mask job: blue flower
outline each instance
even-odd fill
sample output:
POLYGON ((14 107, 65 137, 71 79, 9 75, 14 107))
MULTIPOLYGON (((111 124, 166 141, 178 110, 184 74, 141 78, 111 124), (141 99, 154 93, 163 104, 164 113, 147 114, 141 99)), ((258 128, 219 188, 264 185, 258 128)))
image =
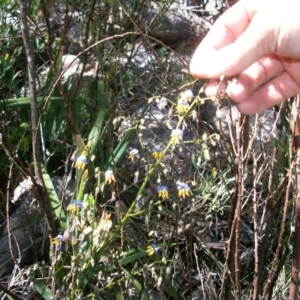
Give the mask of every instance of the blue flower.
POLYGON ((154 146, 152 154, 153 157, 158 160, 163 158, 163 156, 164 156, 160 145, 155 145, 157 146, 154 146))
POLYGON ((161 185, 159 186, 157 186, 158 197, 163 199, 167 199, 169 197, 168 190, 167 186, 161 185))
POLYGON ((183 137, 183 131, 179 129, 173 129, 171 135, 171 143, 175 144, 179 144, 183 137))
POLYGON ((105 184, 110 184, 114 182, 116 182, 116 180, 114 174, 112 170, 107 170, 105 173, 105 184))
POLYGON ((177 107, 176 105, 176 110, 179 115, 181 115, 185 114, 188 110, 190 105, 189 104, 187 100, 183 99, 179 99, 178 102, 177 107))
POLYGON ((194 95, 192 91, 193 90, 188 90, 184 91, 181 95, 180 99, 185 100, 190 102, 195 96, 194 95))
POLYGON ((88 161, 87 157, 83 155, 80 155, 77 159, 75 164, 75 168, 78 169, 82 169, 83 171, 86 165, 87 165, 88 161))
POLYGON ((65 240, 64 236, 60 235, 56 235, 58 236, 52 239, 52 243, 56 246, 56 251, 60 251, 61 249, 62 244, 65 240))
POLYGON ((191 196, 192 194, 190 187, 185 183, 178 181, 176 183, 178 192, 178 196, 182 198, 185 198, 191 196))
POLYGON ((160 248, 158 245, 154 244, 147 246, 147 248, 146 252, 147 252, 149 256, 151 256, 155 253, 159 253, 158 252, 160 248))
POLYGON ((160 110, 164 109, 167 105, 168 103, 167 104, 167 99, 164 97, 161 98, 156 100, 157 105, 160 110))
POLYGON ((132 163, 135 159, 139 159, 140 157, 139 151, 136 149, 132 149, 127 156, 127 157, 132 163))
POLYGON ((75 214, 79 212, 82 208, 82 202, 79 201, 75 199, 76 200, 72 200, 72 202, 68 205, 67 210, 67 211, 73 213, 71 214, 75 214))

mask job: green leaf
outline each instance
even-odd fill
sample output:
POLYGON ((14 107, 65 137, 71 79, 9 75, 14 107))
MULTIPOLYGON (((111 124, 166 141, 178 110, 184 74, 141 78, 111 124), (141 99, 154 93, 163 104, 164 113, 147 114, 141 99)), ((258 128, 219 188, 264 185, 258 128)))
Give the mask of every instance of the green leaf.
MULTIPOLYGON (((24 97, 22 98, 16 98, 18 99, 12 98, 10 99, 0 100, 0 109, 7 109, 14 108, 18 108, 21 106, 29 106, 30 104, 30 98, 24 97)), ((61 102, 62 98, 60 97, 52 97, 51 96, 50 101, 57 101, 57 103, 61 102)), ((45 100, 45 97, 38 97, 37 99, 38 103, 43 102, 41 101, 45 100)))
POLYGON ((171 294, 173 299, 175 300, 179 300, 179 299, 178 295, 173 285, 172 284, 171 280, 167 278, 166 280, 166 284, 170 293, 171 294))
POLYGON ((279 141, 280 140, 274 138, 276 146, 286 153, 289 153, 289 146, 287 145, 285 145, 279 141))
POLYGON ((89 135, 89 136, 88 140, 93 142, 92 143, 89 153, 90 154, 94 154, 96 148, 99 142, 99 139, 102 133, 102 129, 103 123, 107 114, 106 110, 100 109, 97 116, 96 120, 92 129, 89 135))
MULTIPOLYGON (((140 297, 142 296, 143 287, 138 280, 134 279, 133 281, 133 285, 134 287, 137 291, 140 297)), ((146 293, 144 293, 143 298, 139 298, 145 300, 149 300, 149 299, 146 293)))
POLYGON ((121 292, 118 290, 115 295, 116 299, 117 300, 123 300, 124 299, 121 292))
POLYGON ((42 165, 42 170, 44 183, 46 188, 49 199, 50 199, 51 205, 55 214, 56 218, 60 220, 60 224, 62 229, 66 229, 66 216, 62 208, 62 204, 61 204, 59 199, 57 195, 53 185, 51 179, 49 175, 46 171, 44 167, 42 165))
POLYGON ((54 296, 48 287, 39 281, 32 277, 30 280, 33 284, 33 286, 38 293, 44 298, 42 299, 48 300, 52 300, 54 296))
POLYGON ((132 129, 129 129, 124 137, 113 152, 113 154, 109 159, 105 167, 105 170, 113 168, 114 164, 116 164, 122 156, 128 147, 128 146, 131 141, 136 130, 135 128, 130 128, 132 129))
POLYGON ((121 260, 121 264, 124 265, 125 265, 129 263, 133 262, 143 257, 148 255, 146 251, 144 250, 145 251, 141 251, 129 256, 124 258, 124 259, 121 260))

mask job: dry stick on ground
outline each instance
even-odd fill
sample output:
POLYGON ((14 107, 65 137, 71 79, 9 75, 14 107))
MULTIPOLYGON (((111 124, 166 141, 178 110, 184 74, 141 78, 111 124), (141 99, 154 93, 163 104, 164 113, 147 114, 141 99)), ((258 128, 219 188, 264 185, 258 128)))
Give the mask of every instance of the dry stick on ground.
POLYGON ((25 298, 21 297, 17 294, 12 291, 5 285, 1 283, 0 284, 0 290, 4 291, 7 295, 9 295, 12 299, 17 300, 25 300, 25 298))
POLYGON ((27 20, 27 15, 26 0, 20 0, 20 20, 22 36, 25 49, 26 53, 26 57, 28 66, 29 90, 31 113, 32 141, 32 149, 36 184, 36 186, 40 193, 40 195, 38 198, 41 203, 46 215, 48 224, 52 235, 55 236, 57 232, 53 211, 49 200, 45 191, 41 167, 40 142, 39 136, 38 121, 38 113, 37 94, 36 81, 37 77, 35 64, 34 61, 34 53, 33 48, 30 42, 29 30, 27 20))
POLYGON ((294 200, 294 225, 295 227, 293 237, 293 247, 292 264, 292 268, 290 288, 289 300, 297 300, 298 298, 299 271, 300 267, 300 135, 299 112, 300 96, 298 94, 293 104, 293 109, 292 113, 293 121, 293 146, 295 150, 296 154, 296 196, 294 200))

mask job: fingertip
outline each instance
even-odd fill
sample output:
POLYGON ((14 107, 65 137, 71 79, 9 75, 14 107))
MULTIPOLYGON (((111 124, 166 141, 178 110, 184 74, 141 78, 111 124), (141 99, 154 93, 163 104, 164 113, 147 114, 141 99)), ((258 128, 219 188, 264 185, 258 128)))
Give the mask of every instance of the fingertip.
POLYGON ((246 115, 250 115, 260 113, 266 109, 269 108, 262 102, 258 102, 260 103, 253 101, 247 101, 236 104, 237 108, 242 114, 246 115))
POLYGON ((235 79, 231 80, 228 85, 226 90, 229 97, 229 98, 238 103, 244 100, 245 91, 245 87, 241 84, 235 79))
POLYGON ((207 97, 212 97, 217 95, 218 87, 219 82, 217 80, 213 80, 206 84, 205 91, 205 93, 207 97))

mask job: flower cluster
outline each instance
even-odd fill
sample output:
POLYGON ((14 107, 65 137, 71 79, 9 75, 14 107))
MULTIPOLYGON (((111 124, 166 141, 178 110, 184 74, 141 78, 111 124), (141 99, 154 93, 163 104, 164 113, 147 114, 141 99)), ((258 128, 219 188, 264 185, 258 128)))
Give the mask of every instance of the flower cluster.
POLYGON ((188 110, 190 106, 189 102, 187 100, 183 99, 180 98, 178 101, 176 108, 177 113, 180 115, 181 115, 185 114, 188 110))

